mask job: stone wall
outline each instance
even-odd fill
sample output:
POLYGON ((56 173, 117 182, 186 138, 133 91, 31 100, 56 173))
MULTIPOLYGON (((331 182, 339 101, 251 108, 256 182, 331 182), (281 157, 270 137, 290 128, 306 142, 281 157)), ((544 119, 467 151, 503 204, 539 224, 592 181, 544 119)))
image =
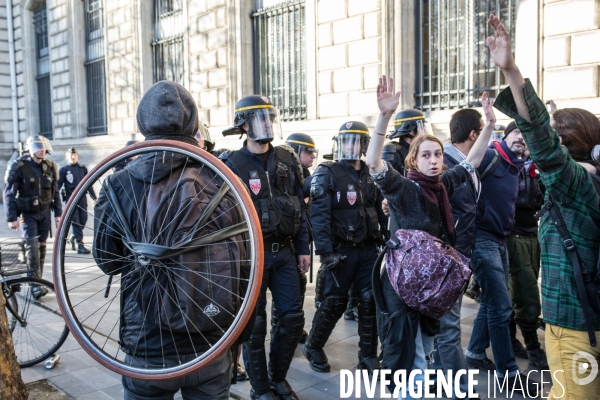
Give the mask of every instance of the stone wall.
POLYGON ((546 0, 544 4, 544 33, 543 44, 544 48, 543 67, 543 98, 555 100, 559 108, 568 107, 581 107, 600 115, 599 71, 600 61, 600 48, 598 44, 600 37, 600 0, 566 0, 562 1, 546 0))

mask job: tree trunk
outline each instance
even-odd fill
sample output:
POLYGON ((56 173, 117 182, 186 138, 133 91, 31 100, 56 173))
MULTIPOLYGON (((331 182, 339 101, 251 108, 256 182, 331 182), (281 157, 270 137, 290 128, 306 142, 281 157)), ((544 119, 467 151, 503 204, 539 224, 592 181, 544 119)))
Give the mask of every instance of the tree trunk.
POLYGON ((22 380, 21 375, 21 370, 18 364, 14 350, 11 332, 9 331, 8 326, 7 316, 5 308, 6 300, 3 294, 0 292, 0 398, 6 400, 23 400, 28 398, 28 389, 22 380))

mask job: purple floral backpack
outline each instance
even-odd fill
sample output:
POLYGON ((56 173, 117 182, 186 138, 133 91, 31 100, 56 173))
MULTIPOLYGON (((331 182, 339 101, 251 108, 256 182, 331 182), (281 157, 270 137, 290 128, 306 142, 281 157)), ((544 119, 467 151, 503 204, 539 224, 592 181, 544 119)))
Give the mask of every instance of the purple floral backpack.
POLYGON ((410 307, 431 318, 439 319, 447 313, 466 289, 470 278, 471 273, 467 258, 442 240, 420 230, 399 229, 388 245, 388 249, 385 257, 387 274, 394 290, 403 301, 410 307))

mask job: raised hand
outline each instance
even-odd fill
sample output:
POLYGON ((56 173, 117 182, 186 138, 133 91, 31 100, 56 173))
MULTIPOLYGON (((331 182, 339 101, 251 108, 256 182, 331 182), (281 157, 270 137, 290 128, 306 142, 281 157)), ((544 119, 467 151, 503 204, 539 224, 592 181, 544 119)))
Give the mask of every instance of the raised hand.
POLYGON ((494 112, 493 110, 493 106, 494 100, 488 100, 488 96, 487 92, 483 92, 481 98, 481 102, 483 110, 486 120, 486 122, 491 124, 494 125, 496 121, 496 117, 494 112))
POLYGON ((390 115, 394 113, 398 106, 399 102, 400 92, 397 92, 394 96, 394 83, 393 78, 388 78, 384 75, 379 78, 379 83, 377 87, 377 101, 379 109, 382 114, 390 115))
POLYGON ((553 100, 548 100, 543 103, 549 106, 549 112, 550 114, 554 114, 557 110, 557 106, 553 100))
POLYGON ((494 14, 490 14, 488 22, 492 27, 494 31, 494 37, 489 37, 486 39, 486 43, 490 51, 491 56, 495 64, 503 70, 508 70, 516 67, 512 53, 512 49, 509 35, 506 28, 494 14))

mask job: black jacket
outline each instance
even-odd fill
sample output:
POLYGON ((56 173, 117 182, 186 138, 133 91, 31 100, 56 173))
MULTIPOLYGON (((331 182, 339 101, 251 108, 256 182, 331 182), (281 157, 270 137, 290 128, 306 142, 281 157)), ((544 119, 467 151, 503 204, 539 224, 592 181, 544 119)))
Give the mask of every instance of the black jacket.
MULTIPOLYGON (((69 164, 60 168, 59 173, 58 187, 60 191, 64 185, 65 193, 64 202, 68 201, 72 193, 88 172, 86 167, 77 163, 75 164, 69 164)), ((88 191, 88 193, 92 199, 96 198, 95 192, 92 186, 88 191)), ((83 207, 87 206, 87 201, 86 197, 83 197, 79 205, 83 207)))
MULTIPOLYGON (((144 315, 136 300, 137 292, 142 288, 141 296, 150 298, 153 294, 145 292, 152 289, 138 284, 140 276, 133 271, 131 259, 132 255, 122 242, 123 231, 113 217, 115 213, 107 198, 107 193, 104 185, 112 186, 130 227, 134 227, 137 220, 139 207, 131 199, 139 199, 148 183, 156 183, 172 174, 176 174, 186 162, 185 158, 174 157, 173 162, 154 162, 154 154, 146 154, 129 163, 127 168, 108 177, 100 191, 97 203, 94 208, 94 216, 97 221, 94 225, 94 240, 93 255, 101 270, 108 274, 121 275, 121 303, 120 346, 125 353, 140 356, 154 356, 164 354, 168 355, 183 354, 193 354, 195 350, 206 351, 208 347, 202 335, 215 344, 222 335, 215 331, 199 334, 177 334, 162 330, 157 321, 144 315), (118 182, 128 182, 124 186, 118 182)), ((213 174, 209 169, 203 168, 204 174, 213 174)), ((189 161, 186 167, 190 168, 189 161)))
MULTIPOLYGON (((476 189, 474 179, 467 179, 466 181, 455 188, 454 195, 450 200, 453 216, 457 241, 454 247, 469 259, 474 248, 476 228, 478 189, 476 189)), ((454 169, 460 162, 453 153, 448 147, 453 145, 448 143, 445 147, 444 158, 444 163, 448 169, 454 169)))

